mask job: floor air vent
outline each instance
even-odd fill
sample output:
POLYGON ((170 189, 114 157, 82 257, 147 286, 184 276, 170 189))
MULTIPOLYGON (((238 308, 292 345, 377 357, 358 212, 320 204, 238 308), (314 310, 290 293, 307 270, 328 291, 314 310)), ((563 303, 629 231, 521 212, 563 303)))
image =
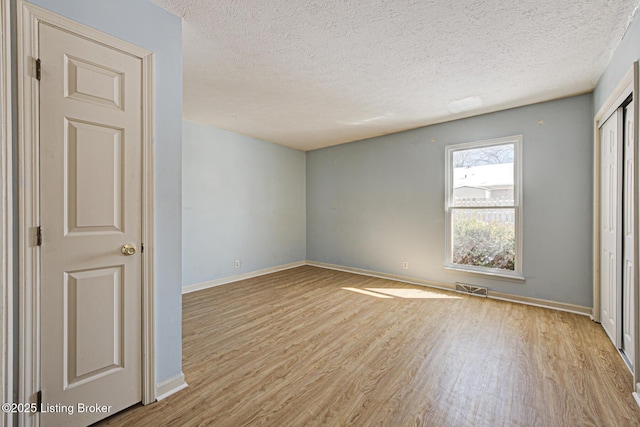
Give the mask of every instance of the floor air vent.
POLYGON ((484 297, 487 297, 488 292, 487 288, 477 286, 473 285, 456 282, 455 285, 455 290, 458 292, 484 297))

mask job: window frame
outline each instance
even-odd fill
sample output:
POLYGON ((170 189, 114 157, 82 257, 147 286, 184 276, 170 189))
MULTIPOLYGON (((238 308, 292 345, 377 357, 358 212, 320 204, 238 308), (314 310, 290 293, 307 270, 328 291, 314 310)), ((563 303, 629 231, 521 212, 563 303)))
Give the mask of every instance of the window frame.
MULTIPOLYGON (((523 135, 513 135, 504 137, 449 145, 445 146, 445 257, 444 268, 461 272, 490 276, 518 281, 524 281, 523 272, 523 201, 522 178, 522 151, 523 135), (453 154, 457 151, 503 145, 513 144, 514 148, 514 204, 507 206, 494 206, 498 209, 514 209, 515 243, 515 253, 514 270, 508 270, 459 264, 453 263, 453 211, 460 209, 469 209, 469 207, 456 207, 453 203, 453 154)), ((482 207, 470 209, 479 209, 494 208, 493 206, 482 207)))

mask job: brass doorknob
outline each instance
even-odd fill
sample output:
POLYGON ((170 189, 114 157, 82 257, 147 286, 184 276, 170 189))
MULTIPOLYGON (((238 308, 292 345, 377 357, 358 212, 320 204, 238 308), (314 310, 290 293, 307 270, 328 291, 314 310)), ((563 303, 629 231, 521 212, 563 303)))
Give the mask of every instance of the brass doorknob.
POLYGON ((128 256, 134 255, 136 253, 136 249, 135 245, 131 244, 126 244, 122 246, 121 251, 123 255, 128 256))

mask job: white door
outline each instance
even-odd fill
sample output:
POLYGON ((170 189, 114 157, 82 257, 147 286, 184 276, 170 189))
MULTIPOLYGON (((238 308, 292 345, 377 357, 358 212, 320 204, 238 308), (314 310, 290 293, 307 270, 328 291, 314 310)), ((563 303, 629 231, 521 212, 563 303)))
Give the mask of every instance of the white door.
POLYGON ((601 201, 600 222, 600 247, 601 317, 601 323, 607 333, 616 346, 619 346, 618 337, 619 320, 618 299, 620 292, 621 266, 620 257, 622 246, 620 227, 622 213, 620 199, 622 171, 621 163, 622 147, 618 140, 619 119, 617 110, 601 127, 600 131, 601 139, 601 162, 600 197, 601 201))
POLYGON ((635 189, 634 180, 634 128, 633 105, 631 102, 624 110, 624 169, 623 202, 624 209, 623 220, 623 256, 622 299, 622 349, 632 367, 634 361, 634 306, 633 302, 634 294, 634 257, 635 253, 634 242, 634 193, 635 189))
POLYGON ((39 46, 42 74, 40 85, 40 173, 42 243, 41 252, 41 378, 43 409, 41 425, 87 425, 141 401, 141 274, 142 168, 141 87, 142 71, 140 59, 45 24, 39 24, 39 46), (135 246, 138 252, 127 255, 121 250, 126 243, 135 246))

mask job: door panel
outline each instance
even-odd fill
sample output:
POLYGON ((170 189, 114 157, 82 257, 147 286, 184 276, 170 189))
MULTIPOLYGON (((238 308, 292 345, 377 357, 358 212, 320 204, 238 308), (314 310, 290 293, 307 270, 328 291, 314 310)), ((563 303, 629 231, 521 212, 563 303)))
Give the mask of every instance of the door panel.
POLYGON ((122 209, 124 193, 122 187, 123 161, 122 157, 123 129, 116 129, 93 123, 84 123, 67 119, 67 135, 65 139, 67 156, 65 169, 67 218, 68 233, 122 232, 121 226, 124 214, 122 209))
POLYGON ((43 403, 67 405, 76 408, 73 415, 47 412, 41 414, 42 425, 87 425, 141 401, 141 253, 126 256, 120 251, 123 245, 129 243, 139 247, 141 242, 142 204, 142 158, 141 97, 142 64, 140 59, 45 24, 39 24, 39 45, 42 74, 40 85, 40 212, 43 237, 41 257, 41 380, 43 403), (77 403, 106 405, 111 409, 106 413, 78 412, 77 403))
POLYGON ((617 110, 602 126, 600 130, 601 138, 601 184, 600 190, 601 208, 600 214, 601 262, 601 324, 614 343, 618 346, 619 333, 618 329, 620 324, 618 307, 621 272, 620 256, 622 247, 622 240, 620 236, 621 210, 620 204, 622 147, 618 142, 619 114, 617 110))
POLYGON ((634 304, 633 304, 635 280, 635 270, 634 266, 635 254, 634 223, 634 193, 635 189, 634 156, 635 158, 633 104, 631 103, 625 108, 624 117, 624 179, 623 198, 624 212, 623 221, 624 225, 623 240, 624 270, 623 276, 622 303, 622 350, 627 357, 628 361, 632 366, 634 362, 634 304))
POLYGON ((66 387, 78 385, 115 370, 123 368, 124 333, 123 328, 124 324, 122 266, 66 273, 65 290, 65 341, 67 345, 64 351, 67 383, 66 387), (84 326, 93 325, 90 329, 84 326))
POLYGON ((101 105, 122 109, 123 89, 123 73, 105 67, 87 62, 79 58, 71 57, 67 55, 65 58, 67 73, 67 77, 65 91, 65 96, 88 102, 92 102, 101 105))

